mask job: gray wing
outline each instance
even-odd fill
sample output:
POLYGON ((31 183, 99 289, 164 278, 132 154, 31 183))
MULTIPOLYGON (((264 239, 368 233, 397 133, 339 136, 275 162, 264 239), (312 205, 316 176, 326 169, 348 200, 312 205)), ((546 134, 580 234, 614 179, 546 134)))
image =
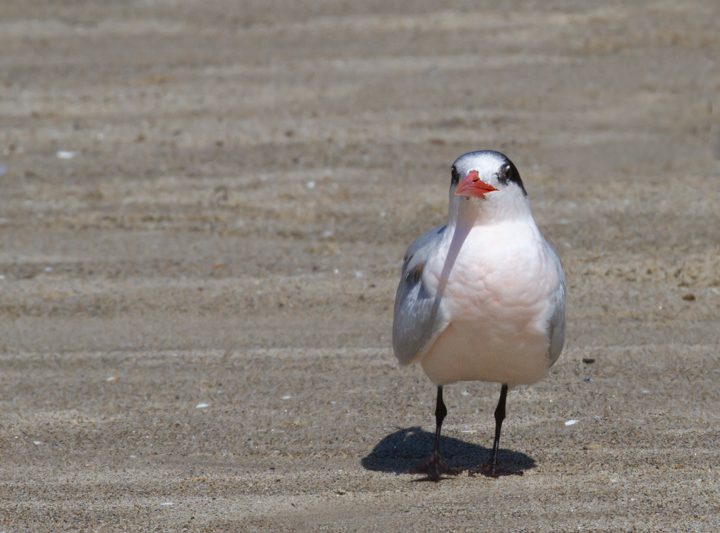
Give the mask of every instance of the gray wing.
POLYGON ((428 255, 435 247, 447 227, 443 226, 425 233, 416 239, 408 248, 404 257, 401 279, 397 290, 395 303, 392 340, 395 354, 401 365, 409 364, 422 352, 428 343, 438 335, 444 327, 443 320, 437 320, 438 308, 434 294, 429 294, 422 282, 422 274, 428 255))
POLYGON ((559 282, 558 287, 552 295, 550 303, 551 309, 548 332, 549 345, 547 355, 549 366, 551 366, 555 363, 562 351, 564 345, 566 318, 565 309, 566 283, 561 263, 559 256, 552 246, 546 242, 557 270, 559 282))

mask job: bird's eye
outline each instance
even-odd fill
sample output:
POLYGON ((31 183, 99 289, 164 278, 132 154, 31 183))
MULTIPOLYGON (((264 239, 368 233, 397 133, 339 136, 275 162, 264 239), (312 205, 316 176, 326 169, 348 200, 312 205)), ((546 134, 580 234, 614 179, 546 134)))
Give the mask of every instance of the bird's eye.
POLYGON ((498 181, 502 184, 506 185, 511 173, 511 169, 510 165, 504 164, 499 170, 497 174, 498 181))
POLYGON ((459 174, 457 168, 453 165, 451 169, 451 176, 452 176, 451 180, 451 184, 456 186, 459 182, 459 174))

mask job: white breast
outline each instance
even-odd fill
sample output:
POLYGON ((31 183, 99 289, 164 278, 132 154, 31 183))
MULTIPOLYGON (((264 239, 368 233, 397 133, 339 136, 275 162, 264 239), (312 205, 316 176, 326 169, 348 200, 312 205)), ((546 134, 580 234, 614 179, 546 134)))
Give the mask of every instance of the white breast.
POLYGON ((523 221, 501 224, 473 227, 462 242, 455 241, 457 256, 445 284, 441 283, 443 270, 448 271, 446 262, 451 246, 451 238, 446 239, 429 260, 423 274, 423 281, 431 291, 442 290, 443 315, 449 320, 449 325, 423 357, 421 363, 426 374, 437 384, 477 380, 505 383, 509 385, 530 384, 544 377, 550 367, 547 357, 549 342, 548 338, 549 298, 559 284, 557 272, 547 251, 545 242, 535 225, 523 221))

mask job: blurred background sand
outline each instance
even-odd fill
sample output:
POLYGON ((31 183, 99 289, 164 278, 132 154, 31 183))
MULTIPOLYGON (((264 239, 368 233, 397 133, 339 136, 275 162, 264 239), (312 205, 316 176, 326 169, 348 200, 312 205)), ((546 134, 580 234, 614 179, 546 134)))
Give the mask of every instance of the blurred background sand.
MULTIPOLYGON (((720 206, 720 5, 716 2, 450 2, 157 0, 81 2, 2 0, 0 15, 0 530, 191 531, 619 531, 715 531, 720 529, 720 206), (510 394, 500 456, 526 475, 495 480, 464 475, 435 484, 418 482, 405 470, 428 455, 434 424, 434 388, 419 368, 398 369, 390 348, 392 306, 403 252, 413 237, 445 221, 450 163, 461 154, 478 149, 501 150, 517 163, 541 230, 562 255, 569 286, 567 347, 548 379, 510 394)), ((452 465, 470 467, 489 457, 498 384, 461 383, 446 388, 445 445, 452 465)))

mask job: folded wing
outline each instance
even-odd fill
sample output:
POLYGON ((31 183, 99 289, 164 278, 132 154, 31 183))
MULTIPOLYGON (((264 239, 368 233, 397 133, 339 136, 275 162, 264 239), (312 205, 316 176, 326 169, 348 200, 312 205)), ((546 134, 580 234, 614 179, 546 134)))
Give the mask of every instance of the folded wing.
POLYGON ((551 245, 547 242, 544 244, 548 247, 556 269, 559 281, 559 285, 550 298, 550 306, 551 310, 548 331, 548 339, 549 343, 547 355, 549 366, 553 365, 562 351, 564 344, 566 318, 565 307, 566 283, 560 259, 557 253, 551 245))
POLYGON ((443 226, 434 229, 418 237, 408 248, 405 255, 401 278, 396 295, 393 326, 393 349, 401 365, 407 365, 427 351, 431 344, 447 326, 446 321, 439 316, 442 312, 435 294, 431 294, 423 284, 422 275, 428 256, 435 248, 447 226, 443 226))

